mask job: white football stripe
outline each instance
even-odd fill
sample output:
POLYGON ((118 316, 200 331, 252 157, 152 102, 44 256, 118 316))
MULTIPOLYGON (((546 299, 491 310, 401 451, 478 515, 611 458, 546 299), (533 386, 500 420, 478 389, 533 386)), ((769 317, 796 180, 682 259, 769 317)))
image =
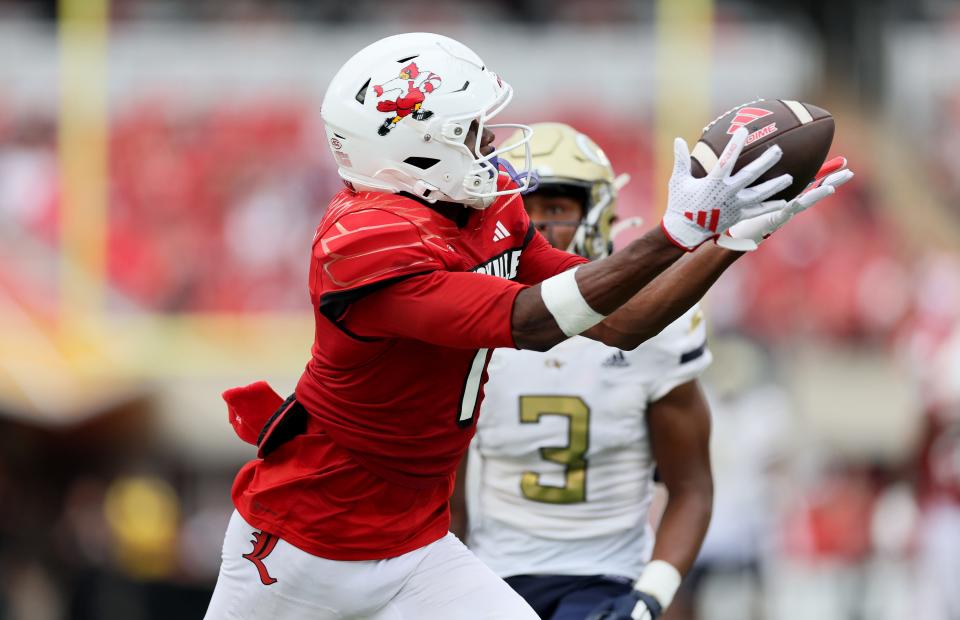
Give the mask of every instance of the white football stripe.
POLYGON ((717 164, 718 158, 709 145, 703 141, 699 141, 694 147, 691 153, 691 157, 697 160, 708 174, 717 164))
POLYGON ((805 124, 813 121, 813 117, 803 104, 797 101, 789 100, 781 100, 781 102, 789 108, 801 124, 805 124))

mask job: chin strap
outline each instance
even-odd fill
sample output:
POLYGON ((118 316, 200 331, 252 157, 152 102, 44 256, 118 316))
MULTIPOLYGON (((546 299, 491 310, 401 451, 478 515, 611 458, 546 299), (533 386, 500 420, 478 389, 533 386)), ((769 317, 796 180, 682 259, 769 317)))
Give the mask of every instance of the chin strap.
POLYGON ((529 179, 529 186, 520 193, 525 195, 538 189, 540 182, 539 175, 534 171, 525 171, 519 174, 508 160, 504 158, 493 157, 488 161, 497 170, 501 169, 506 172, 513 182, 522 187, 525 180, 529 179))

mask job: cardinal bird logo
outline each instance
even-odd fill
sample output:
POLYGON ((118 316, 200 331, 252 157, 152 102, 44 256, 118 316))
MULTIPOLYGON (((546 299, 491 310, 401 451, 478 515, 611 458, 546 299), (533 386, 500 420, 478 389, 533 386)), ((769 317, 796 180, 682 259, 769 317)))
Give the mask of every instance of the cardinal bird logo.
POLYGON ((259 531, 252 532, 253 540, 250 541, 254 546, 253 550, 249 553, 241 555, 242 557, 252 562, 257 569, 261 582, 265 585, 271 585, 277 582, 276 578, 270 576, 263 561, 274 549, 279 539, 276 536, 259 531))
POLYGON ((384 83, 372 86, 374 95, 379 99, 376 107, 378 111, 392 113, 378 129, 379 136, 386 136, 400 120, 409 116, 415 120, 422 121, 431 117, 434 112, 422 109, 425 99, 441 85, 442 78, 435 73, 421 70, 415 62, 411 62, 400 70, 398 76, 384 83))

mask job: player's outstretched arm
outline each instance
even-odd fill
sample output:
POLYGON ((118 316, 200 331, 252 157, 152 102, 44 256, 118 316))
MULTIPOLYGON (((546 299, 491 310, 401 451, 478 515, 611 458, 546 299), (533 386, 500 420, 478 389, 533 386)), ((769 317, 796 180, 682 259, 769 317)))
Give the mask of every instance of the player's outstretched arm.
POLYGON ((635 583, 633 591, 604 603, 589 616, 588 620, 656 620, 671 603, 684 575, 689 570, 698 554, 708 527, 712 511, 713 486, 709 455, 710 415, 708 406, 696 379, 676 387, 662 398, 650 404, 647 415, 653 451, 660 475, 668 490, 668 498, 664 514, 659 525, 652 557, 635 583))
MULTIPOLYGON (((599 323, 625 303, 685 253, 720 235, 737 222, 783 208, 786 202, 767 200, 792 183, 791 175, 783 175, 755 186, 749 187, 780 159, 782 152, 778 146, 771 147, 762 155, 734 175, 733 168, 747 138, 746 130, 741 128, 734 134, 715 166, 707 176, 699 179, 692 176, 687 145, 680 137, 675 141, 675 166, 670 182, 668 206, 659 230, 651 231, 614 255, 552 277, 518 295, 512 317, 512 327, 515 343, 519 348, 545 351, 568 337, 582 333, 599 323)), ((636 331, 644 332, 644 317, 636 316, 636 331)), ((696 286, 710 277, 692 274, 696 286)), ((680 308, 669 320, 679 317, 686 308, 680 308)))
POLYGON ((567 271, 520 292, 515 301, 511 321, 514 340, 518 348, 545 351, 569 337, 580 333, 601 321, 682 256, 684 252, 670 242, 659 228, 647 233, 613 256, 567 271))
POLYGON ((706 244, 697 250, 682 257, 650 283, 639 293, 599 324, 582 334, 587 337, 624 350, 633 350, 645 341, 659 333, 701 299, 727 268, 742 256, 745 252, 728 250, 712 244, 706 244))
POLYGON ((664 329, 681 314, 702 298, 723 272, 747 251, 756 249, 757 245, 787 223, 793 217, 834 193, 841 186, 853 178, 853 172, 846 169, 847 159, 839 156, 826 161, 809 188, 779 210, 739 222, 717 240, 717 244, 706 244, 679 260, 654 280, 636 296, 599 324, 582 335, 625 350, 632 350, 664 329))

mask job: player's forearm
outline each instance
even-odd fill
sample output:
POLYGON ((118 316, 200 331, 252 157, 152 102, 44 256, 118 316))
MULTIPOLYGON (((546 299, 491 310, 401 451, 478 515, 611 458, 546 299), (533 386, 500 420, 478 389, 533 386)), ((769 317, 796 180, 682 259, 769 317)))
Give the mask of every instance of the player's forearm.
POLYGON ((675 387, 660 399, 651 403, 647 412, 647 421, 650 433, 652 450, 661 477, 668 493, 667 504, 657 532, 653 558, 669 563, 682 575, 690 568, 698 553, 709 524, 712 510, 713 482, 709 453, 710 419, 709 407, 697 380, 692 380, 675 387))
MULTIPOLYGON (((576 276, 576 283, 580 294, 590 309, 602 315, 611 314, 682 256, 683 251, 670 242, 659 228, 649 232, 612 256, 579 267, 576 276)), ((522 349, 547 350, 568 337, 544 302, 541 284, 522 291, 514 303, 512 322, 513 336, 518 347, 522 349)))
POLYGON ((687 573, 697 557, 710 522, 713 496, 712 483, 708 476, 703 484, 680 490, 675 489, 671 492, 657 532, 655 545, 651 559, 669 562, 673 566, 683 575, 687 573))
POLYGON ((700 300, 726 269, 745 253, 719 248, 712 243, 708 243, 677 261, 596 327, 588 335, 609 345, 628 350, 635 348, 660 332, 700 300))
POLYGON ((622 250, 605 259, 582 266, 579 270, 577 280, 586 301, 599 313, 609 315, 613 313, 683 256, 684 252, 669 241, 658 227, 631 243, 622 250))

